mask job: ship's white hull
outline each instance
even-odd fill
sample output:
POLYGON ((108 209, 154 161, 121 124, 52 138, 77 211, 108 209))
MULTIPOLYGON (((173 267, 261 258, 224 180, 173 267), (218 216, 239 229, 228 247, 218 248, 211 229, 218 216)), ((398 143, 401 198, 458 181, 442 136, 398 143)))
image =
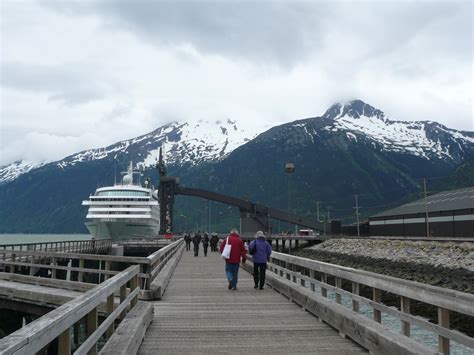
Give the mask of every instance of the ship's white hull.
POLYGON ((110 238, 113 240, 122 240, 137 237, 156 237, 159 233, 160 210, 157 196, 150 184, 149 179, 144 187, 133 183, 133 174, 141 174, 133 170, 131 162, 129 167, 122 180, 121 184, 97 188, 94 195, 90 195, 89 199, 82 202, 82 205, 89 206, 85 224, 92 236, 99 238, 110 238))
POLYGON ((124 240, 135 237, 156 237, 159 233, 159 224, 155 221, 151 220, 147 221, 141 220, 118 220, 114 221, 96 220, 85 222, 85 224, 91 235, 97 238, 110 238, 113 240, 124 240))

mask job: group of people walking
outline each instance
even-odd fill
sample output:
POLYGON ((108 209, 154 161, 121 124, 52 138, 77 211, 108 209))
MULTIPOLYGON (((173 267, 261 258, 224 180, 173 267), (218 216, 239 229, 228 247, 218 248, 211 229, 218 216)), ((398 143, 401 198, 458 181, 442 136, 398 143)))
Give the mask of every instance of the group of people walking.
MULTIPOLYGON (((246 246, 238 233, 237 229, 233 228, 228 236, 220 243, 220 252, 222 255, 227 244, 231 247, 229 255, 225 257, 225 271, 228 283, 228 290, 237 290, 239 264, 245 265, 247 258, 247 250, 246 246)), ((254 288, 263 290, 265 283, 265 277, 267 266, 272 250, 271 245, 265 240, 265 234, 261 231, 257 231, 255 238, 248 246, 248 253, 252 256, 253 270, 254 288)), ((217 252, 217 246, 219 239, 216 233, 212 233, 211 239, 206 231, 202 237, 199 229, 192 237, 187 232, 184 237, 186 245, 186 251, 190 251, 192 242, 194 246, 194 256, 198 257, 201 242, 203 246, 204 256, 207 256, 209 244, 211 247, 211 252, 217 252)))
MULTIPOLYGON (((231 246, 230 254, 226 261, 225 269, 228 282, 228 290, 237 290, 238 274, 240 261, 244 266, 247 259, 247 251, 244 243, 238 234, 238 231, 234 228, 226 239, 221 243, 220 250, 222 254, 227 244, 231 246)), ((263 290, 265 283, 265 276, 268 260, 269 262, 272 249, 270 244, 265 240, 265 236, 263 232, 259 231, 256 235, 254 240, 249 244, 248 249, 249 253, 252 257, 253 267, 254 288, 257 289, 263 290)))
POLYGON ((212 233, 211 237, 210 239, 207 232, 205 232, 202 237, 199 230, 192 236, 186 232, 184 238, 186 245, 186 251, 190 251, 191 247, 191 242, 193 243, 194 249, 194 256, 198 258, 200 246, 202 242, 203 248, 204 256, 207 256, 209 244, 211 248, 211 252, 217 252, 217 244, 219 239, 216 233, 212 233))

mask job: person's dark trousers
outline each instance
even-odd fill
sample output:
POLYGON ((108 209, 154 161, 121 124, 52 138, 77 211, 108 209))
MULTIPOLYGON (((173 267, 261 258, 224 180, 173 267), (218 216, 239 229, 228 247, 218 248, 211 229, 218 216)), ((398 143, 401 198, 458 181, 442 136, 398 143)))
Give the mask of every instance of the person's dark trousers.
POLYGON ((204 251, 204 255, 207 256, 208 248, 208 246, 205 246, 203 247, 204 251))
POLYGON ((255 288, 259 287, 262 290, 265 284, 265 276, 267 265, 266 263, 254 263, 253 275, 254 279, 255 288))
POLYGON ((198 256, 199 248, 199 243, 198 245, 194 245, 194 256, 198 256))
POLYGON ((186 242, 186 251, 190 251, 190 242, 186 242))

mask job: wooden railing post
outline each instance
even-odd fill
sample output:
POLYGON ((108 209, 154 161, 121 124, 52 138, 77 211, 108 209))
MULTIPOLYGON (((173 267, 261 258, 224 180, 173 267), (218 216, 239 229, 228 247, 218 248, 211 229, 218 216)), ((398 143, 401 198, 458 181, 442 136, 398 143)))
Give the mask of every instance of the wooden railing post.
POLYGON ((71 271, 73 260, 71 259, 69 259, 67 266, 68 268, 66 272, 66 280, 69 281, 71 280, 72 271, 71 271))
MULTIPOLYGON (((342 279, 339 277, 335 277, 335 285, 337 289, 342 289, 342 279)), ((336 303, 340 304, 341 302, 341 294, 336 289, 336 296, 335 294, 336 303)))
MULTIPOLYGON (((33 276, 35 272, 35 268, 32 266, 30 266, 29 271, 29 275, 32 276, 33 276)), ((30 261, 31 264, 34 264, 35 262, 35 257, 33 256, 31 256, 30 261)))
MULTIPOLYGON (((106 271, 110 271, 110 266, 111 264, 109 260, 106 260, 105 263, 105 269, 106 271)), ((108 273, 107 275, 106 273, 104 277, 106 281, 109 277, 108 273)))
MULTIPOLYGON (((121 303, 125 300, 126 296, 126 284, 125 284, 120 287, 120 296, 119 294, 120 299, 120 303, 121 303)), ((121 318, 122 320, 125 315, 125 311, 123 311, 120 316, 120 320, 121 318)))
MULTIPOLYGON (((373 289, 373 301, 377 303, 380 303, 382 299, 382 292, 380 289, 374 288, 373 289)), ((373 317, 374 321, 381 323, 381 311, 374 308, 373 309, 373 317)))
MULTIPOLYGON (((130 281, 130 293, 138 287, 138 275, 135 275, 130 281)), ((138 296, 136 297, 134 297, 131 302, 131 308, 132 308, 136 305, 138 296)))
MULTIPOLYGON (((321 285, 321 294, 323 297, 327 297, 327 288, 324 287, 324 285, 321 285)), ((321 273, 321 282, 325 284, 327 284, 327 274, 323 273, 321 273)))
MULTIPOLYGON (((15 265, 11 265, 10 267, 10 271, 11 273, 15 273, 15 265)), ((16 260, 16 256, 13 252, 11 255, 12 262, 15 262, 16 260)))
MULTIPOLYGON (((402 296, 400 296, 400 308, 402 313, 410 314, 410 299, 406 297, 402 296)), ((406 321, 401 320, 401 333, 406 336, 410 337, 410 323, 406 321)))
MULTIPOLYGON (((79 282, 83 282, 83 279, 84 273, 82 270, 78 272, 78 280, 79 282)), ((82 269, 84 268, 84 259, 80 259, 79 262, 79 268, 82 269)))
MULTIPOLYGON (((109 315, 113 312, 114 308, 114 294, 112 294, 108 297, 107 298, 107 314, 109 315)), ((108 339, 111 337, 114 331, 114 323, 112 323, 106 332, 107 338, 108 339)))
MULTIPOLYGON (((449 310, 444 308, 438 307, 438 325, 442 327, 447 328, 449 329, 450 323, 450 317, 449 310)), ((450 352, 450 343, 449 339, 439 335, 438 338, 438 349, 441 354, 449 354, 450 352)))
POLYGON ((58 354, 61 355, 70 355, 71 353, 71 345, 70 328, 67 328, 64 332, 59 335, 58 340, 58 354))
MULTIPOLYGON (((352 282, 352 293, 355 295, 359 295, 360 291, 360 287, 359 283, 355 282, 352 282)), ((354 312, 359 312, 359 302, 355 300, 352 300, 352 308, 354 312)))
MULTIPOLYGON (((87 334, 88 338, 97 328, 98 322, 98 315, 97 308, 95 308, 89 312, 87 316, 87 334)), ((95 344, 88 353, 88 355, 94 355, 97 353, 97 349, 96 344, 95 344)))
POLYGON ((51 277, 52 279, 56 279, 56 268, 53 268, 57 265, 56 260, 56 258, 52 258, 51 263, 52 267, 53 266, 51 269, 51 277))

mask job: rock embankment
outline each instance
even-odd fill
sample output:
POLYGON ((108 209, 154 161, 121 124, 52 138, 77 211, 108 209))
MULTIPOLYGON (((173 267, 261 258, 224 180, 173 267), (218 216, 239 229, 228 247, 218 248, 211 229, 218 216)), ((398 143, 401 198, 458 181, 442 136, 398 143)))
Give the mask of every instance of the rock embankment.
POLYGON ((415 281, 465 292, 474 293, 474 243, 468 242, 461 243, 447 242, 392 240, 344 239, 332 239, 318 245, 298 250, 298 255, 330 263, 337 264, 415 281))

